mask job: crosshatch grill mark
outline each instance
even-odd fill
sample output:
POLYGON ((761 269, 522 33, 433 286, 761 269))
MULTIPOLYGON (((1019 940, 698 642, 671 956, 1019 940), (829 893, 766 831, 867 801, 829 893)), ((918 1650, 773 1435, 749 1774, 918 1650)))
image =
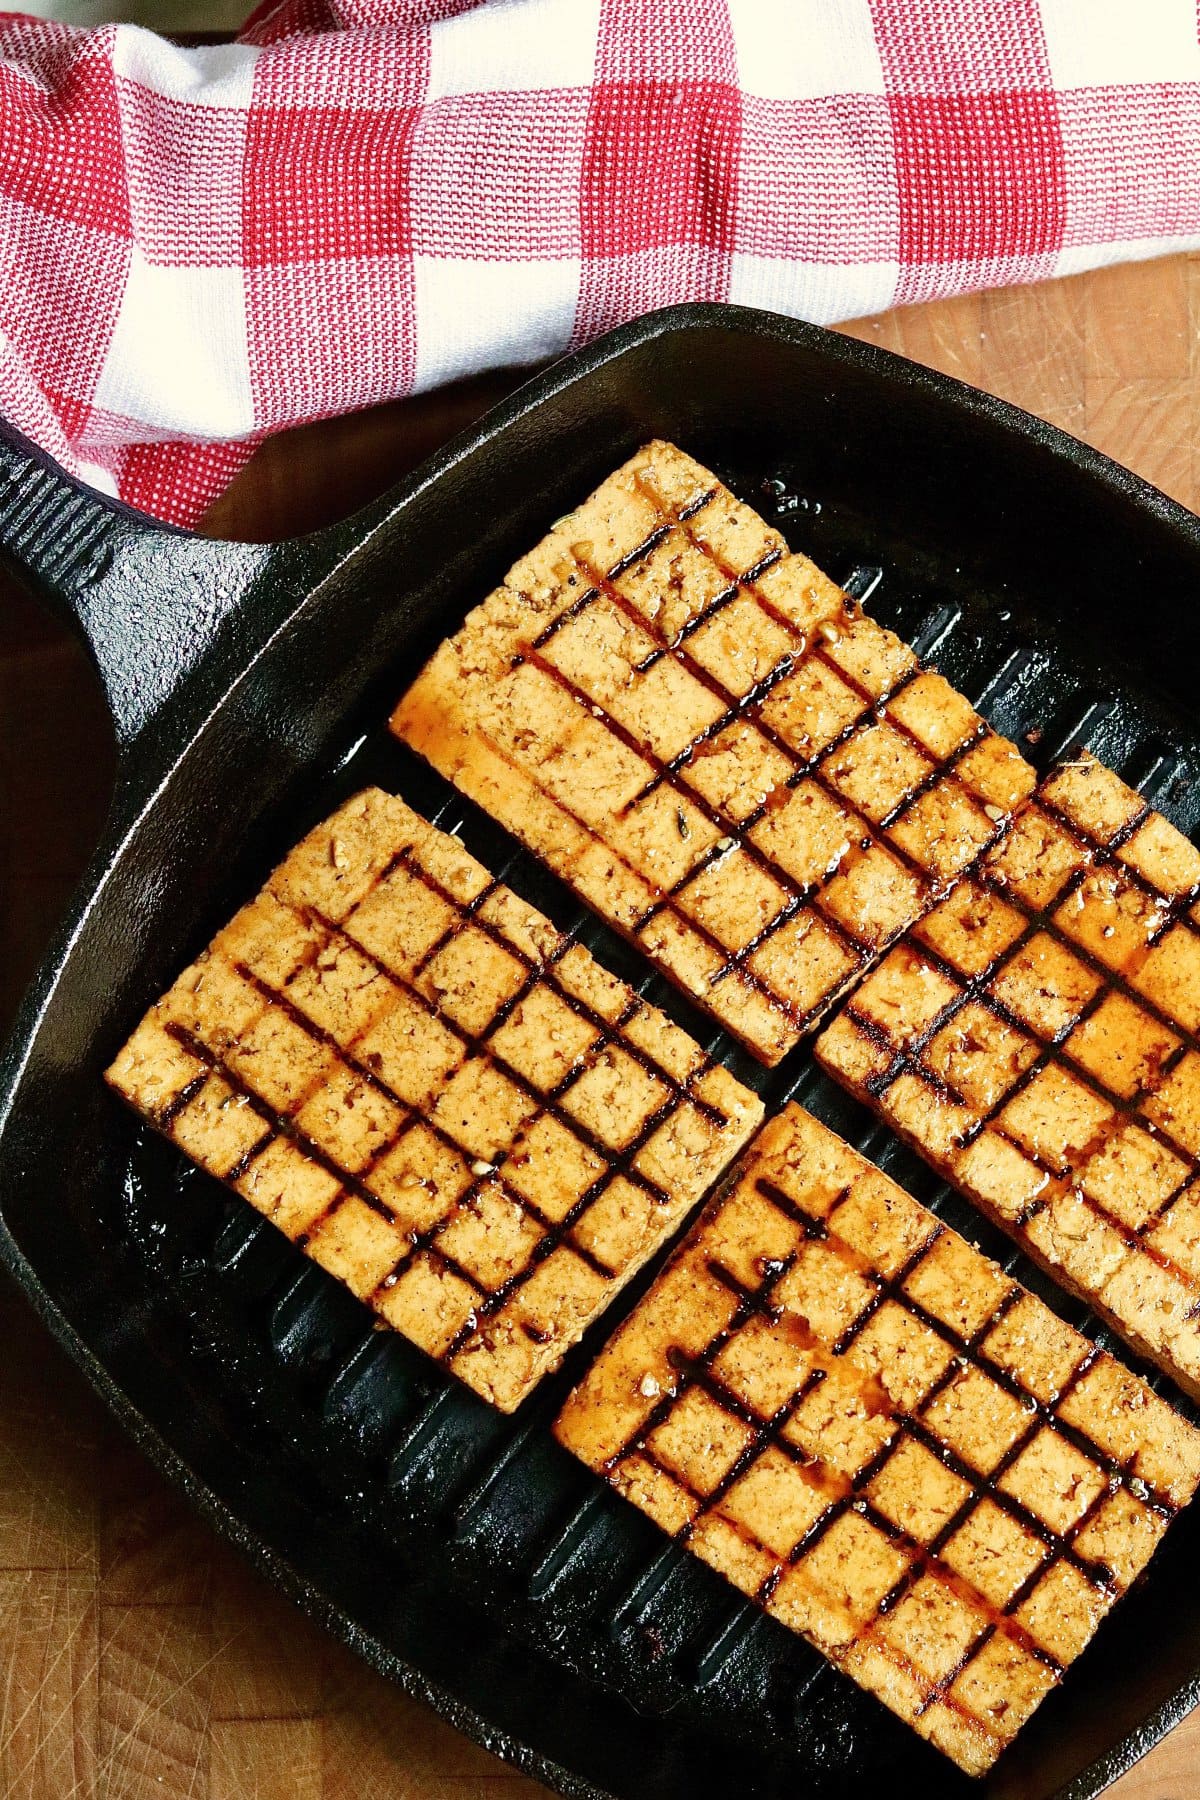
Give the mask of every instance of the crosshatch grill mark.
POLYGON ((299 1245, 345 1280, 362 1299, 491 1398, 514 1404, 709 1186, 761 1115, 761 1106, 703 1051, 627 987, 601 972, 571 932, 562 935, 397 800, 377 793, 359 797, 305 843, 192 970, 143 1028, 149 1049, 142 1066, 137 1036, 114 1068, 114 1082, 164 1130, 252 1202, 280 1185, 262 1172, 279 1157, 321 1185, 302 1217, 278 1189, 286 1217, 267 1209, 299 1245), (344 907, 305 876, 304 858, 352 861, 342 842, 365 820, 369 846, 367 872, 344 907), (158 1103, 148 1102, 158 1032, 186 1059, 158 1103), (413 1278, 445 1299, 428 1329, 405 1309, 413 1278), (388 1038, 389 1025, 409 1034, 435 1073, 410 1071, 388 1038), (282 1100, 268 1029, 282 1032, 295 1066, 282 1100), (623 1113, 611 1120, 587 1084, 621 1080, 623 1113), (268 948, 254 953, 254 907, 273 906, 268 948), (319 1108, 338 1083, 347 1112, 327 1132, 319 1108), (553 1008, 543 1034, 523 1038, 523 1007, 553 1008), (465 953, 469 975, 441 989, 443 961, 465 953), (429 847, 463 865, 457 884, 430 862, 429 847), (553 1291, 526 1301, 554 1257, 553 1291), (458 1082, 466 1098, 461 1122, 448 1099, 458 1082), (541 1131, 551 1136, 530 1164, 541 1131), (354 1138, 357 1106, 366 1136, 354 1138))
POLYGON ((1082 753, 1043 782, 1021 825, 1053 831, 1065 857, 1056 878, 1022 880, 1006 867, 1004 846, 980 858, 963 877, 980 896, 977 930, 1013 911, 1017 921, 977 968, 966 970, 941 931, 942 911, 935 908, 904 948, 892 952, 850 1000, 816 1045, 819 1061, 876 1109, 973 1200, 1194 1394, 1200 1373, 1200 1236, 1185 1228, 1200 1170, 1197 1116, 1187 1102, 1200 1061, 1200 934, 1197 930, 1200 854, 1101 764, 1082 753), (1011 976, 1039 944, 1049 944, 1079 986, 1060 1020, 1035 1018, 1011 976), (998 1143, 1032 1173, 1029 1194, 1001 1208, 968 1159, 998 1143), (1088 1269, 1088 1236, 1071 1267, 1030 1231, 1067 1199, 1086 1217, 1096 1267, 1088 1269), (1126 1290, 1125 1262, 1133 1258, 1167 1283, 1161 1335, 1126 1290), (1066 1095, 1083 1094, 1089 1111, 1080 1137, 1051 1088, 1041 1132, 1024 1116, 1048 1082, 1067 1080, 1066 1095), (1099 790, 1099 829, 1090 829, 1068 784, 1099 790), (978 1049, 958 1073, 944 1050, 956 1030, 978 1049), (921 1002, 923 968, 932 972, 946 998, 931 1011, 921 1002), (1004 1035, 990 1050, 970 1021, 992 1019, 1004 1035), (892 1005, 885 1024, 874 1002, 884 985, 905 997, 892 1005), (1126 1042, 1115 1049, 1104 1042, 1108 1020, 1126 1042), (936 1122, 940 1111, 952 1128, 949 1145, 936 1122), (930 1100, 911 1104, 911 1082, 930 1100), (1153 959, 1170 950, 1175 970, 1153 959))
POLYGON ((767 1609, 793 1625, 968 1769, 986 1768, 1081 1647, 1058 1637, 1052 1603, 1063 1581, 1088 1594, 1084 1640, 1129 1582, 1200 1476, 1200 1436, 1145 1389, 794 1104, 764 1129, 751 1152, 567 1403, 556 1429, 569 1448, 767 1609), (939 1345, 944 1361, 907 1400, 890 1361, 862 1342, 887 1306, 939 1345), (848 1417, 853 1395, 878 1433, 832 1445, 833 1463, 795 1426, 807 1402, 831 1381, 848 1417), (1115 1378, 1146 1412, 1133 1451, 1106 1446, 1104 1407, 1080 1403, 1084 1389, 1115 1378), (1023 1465, 1049 1433, 1082 1493, 1061 1521, 1023 1465), (962 1545, 987 1542, 995 1516, 1021 1554, 1004 1591, 962 1545), (952 1321, 956 1300, 929 1265, 949 1252, 957 1285, 983 1284, 979 1321, 964 1331, 952 1321), (678 1343, 682 1293, 706 1293, 714 1327, 700 1346, 678 1343), (857 1283, 854 1317, 816 1330, 803 1310, 805 1295, 814 1317, 845 1282, 857 1283), (827 1549, 839 1522, 873 1550, 838 1560, 827 1549), (842 1582, 850 1615, 841 1639, 822 1611, 842 1582), (1155 1434, 1166 1430, 1183 1460, 1155 1466, 1155 1434), (1012 1401, 1004 1430, 989 1420, 987 1394, 1012 1401), (1043 1338, 1060 1365, 1052 1387, 1041 1376, 1043 1338), (1123 1532, 1122 1518, 1146 1533, 1131 1561, 1123 1532), (737 1263, 764 1241, 752 1285, 737 1263), (803 1520, 790 1545, 778 1537, 779 1518, 803 1520), (938 1507, 929 1500, 928 1483, 945 1483, 938 1507), (812 1495, 810 1512, 796 1506, 795 1495, 812 1495), (806 1285, 788 1290, 803 1263, 806 1285))
MULTIPOLYGON (((627 753, 647 765, 648 777, 615 810, 611 827, 586 819, 568 792, 549 794, 489 714, 477 675, 428 670, 398 710, 392 725, 468 793, 475 791, 469 744, 453 767, 421 720, 428 706, 441 705, 511 771, 512 785, 537 789, 507 803, 489 789, 484 803, 520 834, 531 825, 521 807, 568 818, 576 835, 608 857, 614 880, 646 898, 625 916, 617 899, 591 886, 584 896, 763 1059, 774 1062, 948 885, 954 868, 939 866, 947 839, 927 838, 922 805, 936 793, 974 849, 998 840, 1004 818, 1033 778, 1027 764, 972 711, 953 742, 935 751, 896 704, 929 677, 910 650, 870 621, 831 583, 817 591, 804 627, 762 587, 763 579, 789 562, 808 571, 751 513, 762 546, 749 567, 735 563, 700 528, 716 502, 732 499, 707 473, 672 451, 669 469, 687 469, 694 495, 685 506, 671 506, 656 485, 654 448, 629 465, 631 489, 656 522, 604 570, 592 560, 590 543, 563 545, 552 579, 563 602, 545 623, 509 627, 508 673, 531 668, 627 753), (653 647, 631 658, 627 694, 667 657, 711 704, 712 716, 679 749, 662 749, 654 734, 620 719, 595 685, 563 668, 556 640, 598 608, 653 647), (668 633, 662 603, 643 608, 624 579, 637 576, 674 533, 713 574, 714 594, 668 633), (620 832, 663 789, 674 799, 681 838, 693 835, 688 819, 702 822, 707 836, 674 879, 659 883, 620 840, 620 832), (701 632, 738 600, 749 600, 781 649, 740 692, 721 670, 721 657, 703 658, 696 648, 701 632), (799 881, 784 865, 764 829, 802 787, 840 824, 824 868, 799 881), (742 726, 775 768, 760 798, 746 808, 702 790, 704 760, 742 726), (807 746, 763 710, 793 677, 810 669, 831 686, 847 716, 807 746), (731 857, 762 878, 764 916, 751 926, 721 927, 706 895, 704 879, 731 857), (911 764, 897 792, 868 816, 847 792, 857 775, 845 757, 872 756, 867 743, 901 748, 911 764), (666 917, 682 943, 699 945, 705 977, 681 975, 653 928, 666 917), (826 967, 809 958, 810 991, 798 997, 799 935, 819 930, 826 967), (994 745, 1008 754, 1002 807, 993 797, 999 776, 978 759, 994 745), (775 1022, 769 1028, 730 991, 746 990, 775 1022), (868 646, 861 669, 849 648, 860 639, 868 646), (865 883, 865 904, 849 898, 865 883)), ((573 862, 538 844, 539 850, 570 882, 573 862)), ((581 511, 585 516, 620 477, 614 477, 581 511)), ((470 641, 471 619, 447 650, 470 641)), ((788 831, 815 829, 803 819, 788 831)))

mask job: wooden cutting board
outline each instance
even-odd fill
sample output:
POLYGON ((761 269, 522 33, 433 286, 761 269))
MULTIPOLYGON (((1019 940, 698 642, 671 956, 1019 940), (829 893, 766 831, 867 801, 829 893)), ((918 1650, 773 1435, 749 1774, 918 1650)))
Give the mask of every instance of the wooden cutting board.
MULTIPOLYGON (((210 1534, 128 1445, 14 1292, 0 1288, 0 1794, 8 1800, 532 1800, 543 1791, 471 1745, 320 1635, 210 1534)), ((1193 508, 1200 508, 1200 258, 1181 258, 1096 273, 1041 287, 926 305, 855 325, 850 331, 1005 396, 1099 446, 1193 508)), ((0 1029, 5 1024, 99 829, 111 770, 104 716, 81 651, 25 599, 0 581, 0 1029)), ((377 493, 514 385, 518 375, 484 377, 443 393, 292 432, 265 446, 206 521, 218 535, 276 538, 335 519, 377 493)), ((1200 1800, 1200 1711, 1112 1790, 1119 1800, 1200 1800)))

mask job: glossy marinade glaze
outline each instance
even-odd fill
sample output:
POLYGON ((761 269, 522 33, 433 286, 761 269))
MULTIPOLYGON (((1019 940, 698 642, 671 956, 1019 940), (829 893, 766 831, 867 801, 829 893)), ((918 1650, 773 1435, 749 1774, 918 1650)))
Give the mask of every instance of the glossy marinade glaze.
POLYGON ((707 1190, 762 1118, 762 1104, 675 1026, 492 876, 459 843, 380 790, 363 791, 308 836, 147 1016, 107 1072, 113 1088, 203 1167, 232 1187, 392 1325, 505 1412, 517 1406, 707 1190))
POLYGON ((731 1189, 713 1203, 569 1399, 554 1429, 563 1443, 659 1525, 822 1652, 971 1774, 989 1768, 1148 1561, 1164 1530, 1200 1480, 1200 1434, 1119 1363, 1071 1328, 810 1115, 793 1104, 761 1131, 731 1189))
POLYGON ((1051 1272, 1194 1396, 1200 1395, 1200 852, 1099 761, 1083 753, 1048 776, 999 842, 863 983, 817 1041, 816 1057, 1051 1272))
POLYGON ((879 625, 704 468, 670 444, 652 443, 633 457, 519 563, 435 655, 394 712, 393 730, 516 835, 766 1064, 775 1064, 998 832, 1036 779, 1027 761, 897 637, 879 625))

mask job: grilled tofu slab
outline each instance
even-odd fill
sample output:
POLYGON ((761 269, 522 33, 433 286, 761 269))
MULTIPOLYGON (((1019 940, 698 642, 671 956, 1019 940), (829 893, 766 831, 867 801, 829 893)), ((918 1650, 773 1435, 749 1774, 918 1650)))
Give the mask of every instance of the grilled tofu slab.
POLYGON ((761 1120, 762 1104, 666 1019, 494 878, 460 846, 385 792, 365 790, 311 833, 146 1017, 107 1072, 114 1089, 203 1167, 233 1188, 392 1325, 502 1410, 513 1410, 703 1194, 761 1120))
POLYGON ((1083 756, 1052 773, 998 845, 870 976, 816 1043, 817 1057, 1048 1269, 1194 1396, 1200 1399, 1200 1186, 1200 852, 1095 758, 1083 756))
POLYGON ((590 904, 767 1064, 774 1064, 1001 829, 1003 820, 1035 784, 1030 766, 900 640, 867 617, 828 579, 693 459, 662 442, 647 445, 524 558, 435 655, 394 712, 392 729, 552 866, 590 904))
POLYGON ((986 1771, 1091 1637, 1099 1621, 1145 1566, 1167 1525, 1200 1480, 1200 1434, 1126 1369, 1074 1331, 804 1110, 792 1105, 766 1126, 746 1156, 733 1190, 714 1202, 569 1399, 554 1429, 564 1444, 679 1541, 811 1643, 971 1774, 986 1771))

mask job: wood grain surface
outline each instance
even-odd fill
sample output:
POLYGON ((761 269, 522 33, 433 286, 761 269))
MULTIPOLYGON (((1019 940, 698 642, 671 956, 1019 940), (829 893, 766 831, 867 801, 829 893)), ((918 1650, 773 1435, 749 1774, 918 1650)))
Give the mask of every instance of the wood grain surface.
MULTIPOLYGON (((4 1800, 452 1800, 531 1800, 543 1791, 473 1746, 323 1637, 249 1571, 143 1462, 14 1292, 0 1287, 0 1788, 4 1800)), ((1182 258, 1109 270, 1040 287, 928 305, 852 325, 852 332, 1002 395, 1087 439, 1193 508, 1200 506, 1200 258, 1182 258)), ((0 1029, 5 1025, 99 830, 112 769, 105 717, 81 650, 14 588, 0 581, 0 1029)), ((385 488, 521 378, 501 373, 431 397, 288 433, 265 445, 205 523, 214 535, 278 538, 341 516, 385 488)), ((1200 1711, 1111 1790, 1121 1800, 1200 1800, 1200 1711)))

